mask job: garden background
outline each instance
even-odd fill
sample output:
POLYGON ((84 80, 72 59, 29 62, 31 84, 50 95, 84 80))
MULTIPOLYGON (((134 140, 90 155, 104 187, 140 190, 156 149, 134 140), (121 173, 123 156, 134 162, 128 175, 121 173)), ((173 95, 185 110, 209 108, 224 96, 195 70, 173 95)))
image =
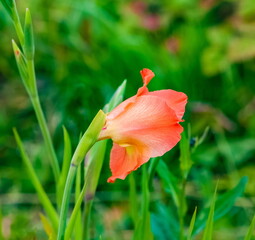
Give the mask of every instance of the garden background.
MULTIPOLYGON (((255 2, 251 0, 231 0, 227 1, 215 0, 175 0, 153 1, 75 0, 25 0, 16 2, 22 24, 26 8, 29 7, 33 20, 35 44, 35 67, 40 98, 57 154, 61 160, 63 149, 63 124, 69 132, 74 150, 78 142, 80 134, 84 132, 95 115, 109 100, 119 85, 127 78, 125 98, 133 96, 142 84, 139 71, 144 68, 150 68, 156 76, 149 86, 150 90, 171 89, 184 92, 189 96, 183 125, 186 131, 190 130, 190 142, 192 148, 198 136, 204 136, 203 142, 191 153, 193 165, 188 176, 185 191, 188 209, 185 218, 187 227, 196 206, 199 211, 210 204, 217 182, 219 195, 237 186, 241 189, 237 194, 231 206, 224 206, 228 210, 219 216, 214 225, 213 240, 243 239, 254 215, 255 199, 255 113, 255 2)), ((43 211, 22 162, 11 128, 16 127, 31 158, 37 173, 50 198, 54 199, 53 175, 49 163, 45 160, 45 149, 33 109, 19 75, 10 39, 17 39, 12 22, 4 8, 0 4, 0 186, 0 239, 47 239, 39 215, 43 211)), ((130 184, 128 179, 110 184, 106 182, 110 175, 108 154, 105 159, 92 211, 91 239, 131 239, 133 227, 129 212, 130 184)), ((167 190, 163 180, 156 173, 151 184, 151 226, 155 239, 164 240, 176 239, 174 234, 176 209, 172 207, 174 202, 167 190)), ((178 145, 163 157, 168 169, 178 178, 178 171, 180 150, 178 145)), ((142 170, 138 169, 134 174, 137 184, 138 200, 140 195, 140 181, 142 170)), ((202 232, 198 232, 194 239, 202 239, 202 232)))

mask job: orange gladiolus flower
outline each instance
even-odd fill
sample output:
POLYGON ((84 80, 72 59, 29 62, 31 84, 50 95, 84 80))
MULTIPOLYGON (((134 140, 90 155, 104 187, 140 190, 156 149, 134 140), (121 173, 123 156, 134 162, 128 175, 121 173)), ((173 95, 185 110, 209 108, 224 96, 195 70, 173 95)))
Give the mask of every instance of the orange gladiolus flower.
POLYGON ((112 175, 107 182, 114 182, 116 178, 123 179, 132 171, 136 170, 140 166, 145 163, 152 157, 161 156, 175 146, 179 142, 181 133, 183 129, 179 123, 182 119, 187 101, 187 97, 184 93, 171 90, 164 90, 148 92, 147 85, 155 75, 150 69, 144 69, 140 71, 144 84, 138 91, 136 95, 124 101, 108 114, 106 119, 106 123, 99 136, 99 140, 110 138, 114 141, 110 156, 110 166, 112 175))

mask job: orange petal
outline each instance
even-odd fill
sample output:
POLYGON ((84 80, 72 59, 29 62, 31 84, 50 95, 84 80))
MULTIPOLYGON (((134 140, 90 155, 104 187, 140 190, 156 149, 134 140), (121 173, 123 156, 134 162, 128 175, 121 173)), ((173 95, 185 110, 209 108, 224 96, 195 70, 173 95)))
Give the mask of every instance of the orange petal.
POLYGON ((187 97, 184 93, 175 91, 173 90, 161 90, 159 91, 149 92, 145 94, 147 95, 156 96, 166 101, 167 105, 172 109, 174 110, 179 120, 180 119, 182 118, 185 111, 185 106, 187 102, 187 97))
MULTIPOLYGON (((164 153, 168 151, 176 145, 180 139, 180 134, 183 129, 178 122, 180 121, 177 117, 174 110, 169 107, 164 100, 157 96, 143 95, 144 96, 137 97, 135 102, 124 112, 116 118, 111 121, 108 121, 108 128, 105 130, 110 138, 111 137, 114 142, 119 144, 138 145, 145 145, 148 149, 150 157, 162 156, 164 153)), ((110 118, 111 113, 109 115, 110 118)))
POLYGON ((128 174, 132 171, 136 170, 141 164, 142 163, 149 160, 149 156, 148 158, 144 153, 143 155, 143 149, 138 149, 138 147, 136 146, 130 146, 122 147, 115 143, 114 143, 111 151, 110 160, 110 168, 112 173, 112 177, 108 178, 108 182, 109 182, 113 183, 116 179, 117 178, 124 180, 128 174))
POLYGON ((144 68, 144 69, 140 71, 140 73, 142 77, 144 85, 148 85, 148 84, 155 75, 150 69, 144 68))
POLYGON ((108 114, 108 119, 113 119, 115 118, 122 113, 126 111, 129 106, 135 101, 136 97, 137 96, 132 96, 134 97, 131 97, 121 103, 108 114))
POLYGON ((151 80, 155 75, 150 69, 146 69, 146 68, 142 70, 141 69, 140 73, 142 77, 143 81, 143 83, 144 83, 142 87, 138 89, 137 94, 136 96, 140 96, 145 94, 148 93, 147 85, 148 85, 151 80))

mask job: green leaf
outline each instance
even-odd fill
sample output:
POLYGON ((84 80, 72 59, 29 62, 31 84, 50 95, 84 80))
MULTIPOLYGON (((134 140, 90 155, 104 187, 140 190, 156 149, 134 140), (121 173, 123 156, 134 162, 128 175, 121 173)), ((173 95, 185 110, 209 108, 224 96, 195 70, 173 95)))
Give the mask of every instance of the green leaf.
POLYGON ((48 220, 44 215, 40 213, 39 216, 40 214, 41 221, 46 234, 47 234, 49 240, 53 240, 56 239, 56 235, 53 229, 51 224, 48 220))
POLYGON ((57 191, 58 206, 61 206, 62 199, 65 185, 66 180, 70 164, 71 160, 72 150, 70 138, 68 132, 64 126, 63 126, 64 144, 63 162, 61 171, 58 183, 57 191))
POLYGON ((213 231, 214 214, 215 206, 216 197, 217 189, 218 183, 215 189, 214 195, 212 200, 210 209, 208 217, 206 222, 206 226, 204 232, 202 240, 210 240, 212 239, 213 231))
POLYGON ((254 216, 251 223, 246 235, 246 236, 244 240, 251 240, 252 238, 253 233, 255 225, 255 216, 254 216))
POLYGON ((170 194, 173 198, 174 202, 177 207, 179 206, 179 201, 178 196, 179 191, 180 191, 178 187, 178 179, 169 171, 167 166, 163 160, 161 159, 158 164, 156 168, 156 170, 158 174, 163 182, 164 188, 166 192, 170 194))
POLYGON ((196 207, 192 216, 189 228, 188 236, 187 240, 192 240, 192 234, 196 218, 197 211, 197 207, 196 207))
POLYGON ((34 187, 37 192, 38 197, 46 212, 51 222, 54 231, 57 231, 58 225, 58 216, 55 209, 54 208, 43 188, 37 176, 29 159, 26 153, 21 140, 16 129, 14 128, 13 130, 15 138, 16 141, 20 151, 23 162, 26 168, 27 172, 34 187))
POLYGON ((111 99, 110 100, 108 104, 106 104, 103 110, 106 112, 110 112, 111 111, 119 104, 123 101, 123 96, 125 91, 126 85, 126 80, 123 81, 123 82, 118 88, 115 92, 111 99))
POLYGON ((202 135, 196 139, 195 145, 193 149, 193 151, 200 145, 203 143, 207 136, 210 128, 208 127, 206 127, 202 135))
MULTIPOLYGON (((216 220, 220 218, 229 212, 234 204, 237 198, 241 196, 243 193, 248 180, 248 178, 247 177, 243 177, 237 185, 236 187, 225 193, 219 196, 216 201, 215 206, 214 216, 214 220, 216 220)), ((203 209, 205 210, 200 211, 200 213, 195 224, 194 231, 194 236, 203 230, 205 226, 205 223, 209 210, 208 208, 203 209)))
POLYGON ((151 213, 151 226, 153 234, 157 240, 175 240, 179 238, 179 228, 180 228, 177 216, 173 213, 173 209, 172 207, 168 207, 159 202, 155 205, 153 213, 151 213))
POLYGON ((149 186, 152 186, 153 177, 154 177, 156 170, 158 164, 160 160, 160 158, 152 158, 150 161, 149 169, 148 172, 149 172, 148 174, 149 182, 149 186))
POLYGON ((0 0, 5 9, 8 13, 11 17, 12 15, 12 8, 10 4, 12 1, 2 0, 0 0))

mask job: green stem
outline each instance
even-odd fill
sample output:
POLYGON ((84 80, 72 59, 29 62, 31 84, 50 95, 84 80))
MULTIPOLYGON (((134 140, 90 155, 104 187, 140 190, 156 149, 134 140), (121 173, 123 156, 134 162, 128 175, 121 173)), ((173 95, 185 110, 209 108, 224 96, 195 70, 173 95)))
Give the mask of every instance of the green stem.
POLYGON ((71 165, 69 169, 62 202, 61 206, 60 215, 59 227, 58 231, 57 240, 63 240, 65 232, 67 215, 69 204, 69 202, 75 175, 77 167, 83 160, 85 156, 92 146, 94 145, 98 138, 100 132, 105 122, 105 114, 100 110, 95 117, 85 133, 84 134, 79 142, 77 147, 72 158, 71 165))
POLYGON ((49 131, 47 127, 46 121, 42 110, 38 95, 37 94, 33 96, 31 96, 31 101, 33 105, 36 115, 42 134, 45 142, 47 151, 51 160, 50 162, 52 166, 55 181, 57 184, 60 175, 60 171, 59 167, 53 146, 49 131))
POLYGON ((32 60, 27 60, 27 68, 29 80, 28 82, 29 88, 29 95, 34 108, 39 125, 46 145, 46 148, 50 158, 50 162, 52 166, 55 181, 57 184, 60 174, 60 170, 56 155, 54 150, 53 145, 48 128, 46 122, 41 106, 38 95, 36 84, 36 78, 34 68, 34 61, 32 60))
POLYGON ((93 202, 93 200, 88 200, 88 202, 85 202, 84 217, 84 224, 83 239, 85 240, 89 240, 90 238, 90 233, 89 228, 90 222, 91 210, 93 202))
POLYGON ((71 193, 72 186, 74 181, 75 174, 77 169, 77 165, 73 164, 71 164, 68 174, 64 192, 63 197, 61 209, 60 214, 60 219, 59 224, 57 240, 64 239, 64 232, 66 225, 66 220, 69 204, 70 197, 71 193))
MULTIPOLYGON (((37 117, 42 134, 45 142, 48 153, 49 153, 50 161, 51 162, 56 183, 58 182, 60 171, 57 159, 49 132, 45 119, 39 100, 38 93, 36 85, 36 79, 34 67, 34 63, 33 59, 28 60, 27 58, 26 64, 28 76, 28 81, 26 81, 28 85, 26 88, 30 97, 32 103, 37 117)), ((25 38, 24 40, 24 32, 21 25, 15 1, 13 1, 13 5, 11 9, 12 11, 12 18, 16 32, 18 36, 21 45, 24 51, 25 38)))

